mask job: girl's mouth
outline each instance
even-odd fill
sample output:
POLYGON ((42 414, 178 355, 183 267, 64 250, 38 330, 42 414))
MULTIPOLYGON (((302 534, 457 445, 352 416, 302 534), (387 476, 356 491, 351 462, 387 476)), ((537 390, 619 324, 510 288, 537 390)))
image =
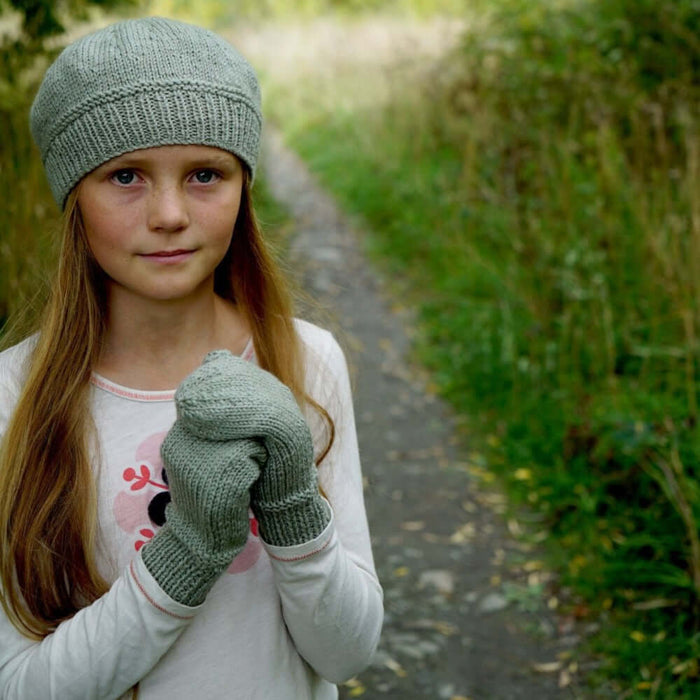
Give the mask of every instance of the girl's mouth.
POLYGON ((164 264, 175 264, 186 260, 193 255, 194 251, 190 249, 179 249, 175 250, 165 250, 147 254, 143 254, 140 256, 154 262, 164 264))

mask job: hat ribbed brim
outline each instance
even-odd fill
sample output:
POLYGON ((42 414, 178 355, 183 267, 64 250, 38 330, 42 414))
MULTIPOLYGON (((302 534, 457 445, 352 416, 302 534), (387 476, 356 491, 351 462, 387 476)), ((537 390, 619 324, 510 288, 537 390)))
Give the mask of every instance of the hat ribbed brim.
POLYGON ((116 94, 108 99, 103 95, 93 106, 81 105, 73 111, 75 119, 62 127, 45 155, 44 162, 46 169, 53 174, 51 186, 55 199, 63 206, 70 191, 83 176, 105 162, 124 153, 150 147, 181 144, 208 145, 235 153, 254 173, 262 126, 259 112, 246 95, 234 90, 225 92, 218 86, 209 91, 201 83, 189 85, 181 80, 173 84, 130 85, 128 94, 116 94))

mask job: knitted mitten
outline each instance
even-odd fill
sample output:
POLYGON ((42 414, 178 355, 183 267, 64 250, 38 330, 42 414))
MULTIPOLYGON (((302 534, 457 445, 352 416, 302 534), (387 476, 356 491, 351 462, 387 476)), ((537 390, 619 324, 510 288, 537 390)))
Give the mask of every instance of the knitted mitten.
POLYGON ((213 584, 247 543, 249 527, 250 488, 259 475, 260 465, 265 460, 265 450, 259 442, 252 440, 241 440, 221 442, 203 439, 188 432, 178 419, 160 448, 168 479, 172 500, 166 508, 166 524, 142 550, 144 564, 165 592, 176 601, 192 606, 202 603, 213 584))
POLYGON ((252 490, 251 506, 257 518, 263 540, 272 545, 289 546, 309 541, 321 533, 329 521, 329 512, 318 490, 317 471, 314 463, 312 438, 307 424, 291 391, 274 376, 251 363, 224 351, 215 351, 207 356, 202 366, 182 383, 186 394, 179 403, 179 419, 189 432, 209 440, 233 440, 245 438, 260 438, 267 452, 267 459, 252 490))

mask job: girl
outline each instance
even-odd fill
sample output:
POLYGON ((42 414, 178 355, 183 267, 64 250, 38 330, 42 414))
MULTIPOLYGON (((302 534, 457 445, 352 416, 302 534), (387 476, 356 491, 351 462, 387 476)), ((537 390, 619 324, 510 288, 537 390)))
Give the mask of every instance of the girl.
POLYGON ((69 45, 48 70, 32 108, 31 123, 53 193, 65 216, 56 278, 39 332, 0 354, 0 697, 27 700, 122 697, 291 700, 337 698, 336 685, 365 668, 379 640, 383 597, 372 562, 347 370, 341 351, 329 333, 291 317, 286 292, 261 239, 252 209, 250 187, 255 170, 261 127, 259 88, 251 67, 232 47, 209 31, 174 21, 152 18, 118 23, 69 45))

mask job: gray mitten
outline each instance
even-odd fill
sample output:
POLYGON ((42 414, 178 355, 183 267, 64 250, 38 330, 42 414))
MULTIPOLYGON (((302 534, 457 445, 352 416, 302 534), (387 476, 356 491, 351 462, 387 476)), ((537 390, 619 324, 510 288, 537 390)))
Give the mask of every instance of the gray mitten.
MULTIPOLYGON (((201 604, 214 583, 246 544, 249 528, 250 489, 258 477, 266 454, 262 445, 256 440, 212 441, 190 434, 179 418, 164 440, 161 450, 172 499, 166 509, 166 524, 142 550, 144 564, 165 592, 176 601, 191 606, 201 604)), ((179 414, 179 401, 188 394, 177 389, 176 400, 179 414)))
POLYGON ((289 546, 306 542, 321 534, 331 517, 318 489, 317 472, 314 462, 312 438, 307 424, 291 391, 270 373, 226 351, 216 351, 209 354, 200 368, 183 382, 187 389, 187 399, 179 403, 179 419, 189 432, 210 440, 262 439, 268 457, 253 488, 251 506, 257 518, 263 540, 274 545, 289 546), (201 410, 203 396, 207 398, 205 410, 201 410))

